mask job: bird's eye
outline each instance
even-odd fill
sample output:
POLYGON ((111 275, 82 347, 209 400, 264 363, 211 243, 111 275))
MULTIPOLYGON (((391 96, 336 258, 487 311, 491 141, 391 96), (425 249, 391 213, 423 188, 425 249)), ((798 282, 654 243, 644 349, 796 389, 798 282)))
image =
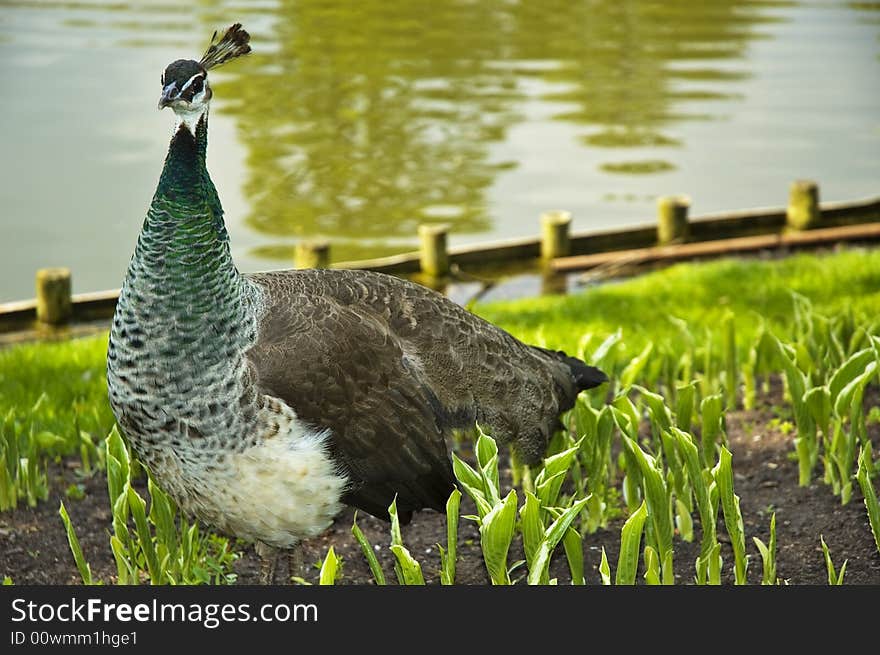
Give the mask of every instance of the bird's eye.
POLYGON ((163 73, 160 78, 160 83, 164 88, 164 73, 163 73))
POLYGON ((198 94, 203 90, 203 86, 204 78, 200 76, 193 79, 192 87, 194 94, 198 94))

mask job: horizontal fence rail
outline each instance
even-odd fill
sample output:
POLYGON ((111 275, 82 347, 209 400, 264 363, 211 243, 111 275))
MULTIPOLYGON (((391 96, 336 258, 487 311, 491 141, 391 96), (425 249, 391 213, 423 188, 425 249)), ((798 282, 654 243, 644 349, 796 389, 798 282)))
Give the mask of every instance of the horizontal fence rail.
MULTIPOLYGON (((303 240, 296 245, 294 264, 296 268, 324 268, 363 269, 400 275, 421 274, 423 282, 441 279, 454 267, 476 270, 502 266, 539 266, 545 272, 563 273, 613 264, 640 264, 779 248, 814 247, 845 241, 880 241, 880 198, 851 202, 820 203, 817 183, 801 179, 790 184, 788 206, 709 214, 699 217, 689 217, 691 201, 686 195, 659 197, 655 223, 599 231, 571 232, 572 214, 565 210, 546 211, 540 217, 540 236, 448 248, 448 224, 423 224, 418 227, 419 250, 375 259, 331 263, 331 243, 326 240, 303 240)), ((0 334, 36 329, 46 331, 55 328, 105 320, 112 316, 120 289, 71 295, 71 272, 63 267, 37 270, 35 299, 0 304, 0 334)))

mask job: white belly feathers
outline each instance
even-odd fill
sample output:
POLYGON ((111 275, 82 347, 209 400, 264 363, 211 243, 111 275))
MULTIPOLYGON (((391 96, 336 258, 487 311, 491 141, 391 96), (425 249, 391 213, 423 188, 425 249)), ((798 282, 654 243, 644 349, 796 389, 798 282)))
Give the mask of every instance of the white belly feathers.
POLYGON ((182 507, 221 530, 251 541, 259 541, 275 547, 286 548, 295 545, 299 538, 315 536, 327 528, 342 507, 340 500, 347 482, 328 455, 326 447, 327 432, 310 429, 301 422, 291 408, 278 399, 267 397, 257 424, 272 426, 267 432, 258 436, 257 444, 241 452, 225 454, 223 466, 216 469, 210 477, 202 470, 192 470, 178 479, 191 482, 183 491, 182 507))

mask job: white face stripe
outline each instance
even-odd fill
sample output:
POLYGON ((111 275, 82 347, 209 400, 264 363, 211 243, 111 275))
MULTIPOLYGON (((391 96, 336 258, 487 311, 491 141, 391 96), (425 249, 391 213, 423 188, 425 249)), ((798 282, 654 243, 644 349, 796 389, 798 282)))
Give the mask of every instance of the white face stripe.
POLYGON ((202 89, 199 93, 195 94, 192 103, 194 105, 203 100, 206 92, 206 88, 207 82, 205 72, 199 72, 191 77, 173 97, 169 95, 177 88, 177 82, 173 81, 163 88, 163 97, 167 96, 172 100, 181 99, 181 95, 194 83, 197 78, 202 78, 205 82, 202 89))
POLYGON ((205 73, 199 72, 191 77, 184 85, 181 89, 181 93, 191 86, 195 79, 200 77, 204 79, 205 77, 205 73))

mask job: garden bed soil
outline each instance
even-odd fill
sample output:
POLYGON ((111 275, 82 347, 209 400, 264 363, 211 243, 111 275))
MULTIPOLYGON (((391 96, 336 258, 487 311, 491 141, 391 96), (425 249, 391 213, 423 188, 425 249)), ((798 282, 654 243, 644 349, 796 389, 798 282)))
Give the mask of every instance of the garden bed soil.
MULTIPOLYGON (((780 408, 768 404, 756 410, 728 413, 727 422, 729 444, 734 456, 735 491, 740 497, 750 563, 748 580, 753 584, 761 581, 761 561, 751 537, 768 542, 771 513, 775 511, 777 527, 777 577, 790 584, 827 584, 828 577, 819 537, 824 538, 838 569, 847 560, 845 584, 880 584, 880 555, 872 536, 863 499, 856 484, 851 502, 844 506, 819 479, 806 488, 798 486, 798 464, 793 458, 793 433, 775 418, 780 408)), ((79 578, 58 512, 59 502, 64 500, 94 576, 108 584, 113 581, 116 569, 109 546, 111 520, 104 475, 81 479, 73 461, 52 464, 50 498, 35 508, 23 507, 0 514, 0 576, 10 576, 15 584, 80 584, 79 578), (73 482, 83 484, 86 495, 80 500, 68 499, 63 491, 73 482)), ((346 509, 323 535, 303 543, 303 578, 315 584, 319 565, 331 544, 344 563, 337 584, 375 584, 369 569, 351 530, 354 512, 346 509)), ((439 544, 446 544, 445 516, 431 511, 418 513, 410 524, 403 527, 403 539, 411 554, 420 561, 427 583, 439 584, 439 544)), ((456 583, 465 584, 489 584, 481 554, 479 532, 473 520, 460 519, 456 583)), ((600 584, 598 567, 603 547, 614 571, 616 565, 622 518, 583 538, 587 584, 600 584)), ((374 546, 388 582, 395 583, 388 524, 360 512, 357 523, 374 546)), ((695 520, 695 542, 688 543, 676 538, 674 551, 676 583, 693 583, 699 547, 700 524, 695 520)), ((241 545, 242 555, 235 565, 238 584, 258 584, 260 567, 252 546, 241 545)), ((721 516, 718 529, 724 563, 724 583, 732 583, 733 556, 721 516)), ((571 581, 561 546, 551 565, 551 574, 561 584, 571 581)), ((509 561, 522 559, 521 543, 514 542, 509 561)), ((466 497, 462 503, 462 515, 475 512, 466 497)), ((876 423, 870 427, 874 444, 880 442, 876 423)), ((524 566, 513 572, 514 580, 526 577, 524 566)))

